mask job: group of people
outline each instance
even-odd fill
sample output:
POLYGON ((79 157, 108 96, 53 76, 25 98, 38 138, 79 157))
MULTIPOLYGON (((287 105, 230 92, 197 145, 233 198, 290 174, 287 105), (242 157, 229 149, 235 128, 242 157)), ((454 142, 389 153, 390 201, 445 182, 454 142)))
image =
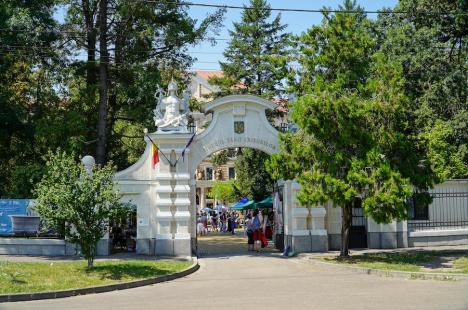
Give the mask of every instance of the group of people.
POLYGON ((198 214, 197 221, 197 233, 199 236, 204 235, 210 231, 216 232, 231 233, 233 236, 235 233, 235 229, 238 224, 239 216, 236 211, 225 211, 225 210, 219 213, 213 212, 203 212, 198 214))
POLYGON ((270 216, 265 210, 260 211, 256 209, 247 214, 244 223, 245 223, 247 238, 248 236, 248 251, 256 251, 258 252, 260 248, 264 248, 268 246, 268 240, 272 238, 272 225, 271 221, 270 216))
POLYGON ((197 214, 197 232, 198 236, 203 236, 210 232, 218 232, 235 234, 235 229, 243 223, 246 236, 247 234, 248 251, 257 251, 268 246, 269 240, 272 240, 273 230, 273 213, 265 209, 260 210, 256 209, 254 210, 249 210, 247 214, 239 214, 235 211, 231 211, 223 210, 219 212, 214 211, 208 212, 202 212, 197 214))

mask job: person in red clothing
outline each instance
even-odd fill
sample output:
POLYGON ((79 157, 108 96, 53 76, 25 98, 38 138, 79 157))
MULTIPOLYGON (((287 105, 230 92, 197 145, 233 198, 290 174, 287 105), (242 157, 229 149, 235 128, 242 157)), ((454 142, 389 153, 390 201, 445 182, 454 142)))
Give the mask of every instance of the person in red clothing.
POLYGON ((258 251, 259 250, 259 246, 261 239, 262 230, 261 223, 262 223, 258 209, 254 209, 251 227, 251 228, 253 232, 254 246, 254 250, 258 251))

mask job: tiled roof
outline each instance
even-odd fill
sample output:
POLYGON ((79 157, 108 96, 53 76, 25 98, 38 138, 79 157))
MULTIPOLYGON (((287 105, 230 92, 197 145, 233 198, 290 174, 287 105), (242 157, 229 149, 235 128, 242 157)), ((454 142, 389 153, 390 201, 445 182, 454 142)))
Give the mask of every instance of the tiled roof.
POLYGON ((223 72, 221 71, 195 71, 196 75, 199 77, 208 81, 209 78, 214 77, 219 77, 223 76, 223 72))

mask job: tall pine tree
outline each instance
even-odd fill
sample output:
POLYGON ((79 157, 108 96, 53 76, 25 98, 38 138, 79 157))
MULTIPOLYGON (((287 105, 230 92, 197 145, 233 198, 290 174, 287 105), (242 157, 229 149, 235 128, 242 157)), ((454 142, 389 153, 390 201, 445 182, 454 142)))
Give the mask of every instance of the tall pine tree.
POLYGON ((269 99, 284 94, 284 80, 287 73, 287 67, 289 34, 284 32, 287 25, 281 23, 281 15, 279 14, 270 21, 271 15, 270 5, 264 0, 251 0, 249 6, 244 9, 241 22, 234 22, 234 30, 230 31, 231 40, 224 54, 227 62, 220 62, 223 73, 223 77, 214 77, 210 79, 210 83, 219 87, 220 91, 215 95, 222 96, 236 93, 247 94, 254 94, 269 99))
MULTIPOLYGON (((249 6, 244 9, 241 22, 234 23, 234 30, 230 32, 231 40, 224 54, 227 61, 220 63, 224 76, 210 78, 210 83, 218 86, 221 90, 215 95, 222 96, 233 94, 254 94, 269 99, 284 96, 284 81, 287 73, 289 34, 284 32, 287 25, 281 23, 281 15, 279 14, 271 20, 271 6, 264 0, 251 0, 249 6)), ((272 190, 272 181, 265 169, 265 161, 270 157, 261 151, 247 148, 237 159, 236 164, 238 179, 238 186, 244 196, 256 199, 264 199, 272 190)))

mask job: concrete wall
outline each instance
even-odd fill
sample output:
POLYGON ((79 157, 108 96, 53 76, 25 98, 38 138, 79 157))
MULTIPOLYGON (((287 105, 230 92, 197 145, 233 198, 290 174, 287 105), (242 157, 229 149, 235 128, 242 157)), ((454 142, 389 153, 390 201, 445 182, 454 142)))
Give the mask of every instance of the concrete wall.
POLYGON ((65 240, 51 239, 37 239, 15 238, 0 238, 0 254, 19 255, 31 255, 54 256, 60 256, 67 255, 66 247, 67 245, 65 240))
POLYGON ((294 181, 285 181, 283 189, 283 201, 285 237, 285 247, 290 247, 293 252, 322 252, 328 250, 328 242, 327 231, 325 225, 325 219, 326 211, 324 207, 320 206, 303 206, 297 199, 297 194, 300 189, 300 185, 294 181))
POLYGON ((408 232, 408 245, 411 247, 443 246, 446 245, 468 245, 468 229, 462 229, 458 230, 434 230, 426 231, 408 232))
MULTIPOLYGON (((0 238, 0 254, 17 255, 29 255, 52 256, 58 256, 79 255, 79 252, 76 246, 62 239, 46 239, 12 238, 0 238)), ((98 242, 97 249, 97 256, 107 256, 109 253, 109 244, 108 239, 102 239, 98 242)))
POLYGON ((330 201, 325 204, 326 212, 326 227, 328 234, 328 246, 330 250, 339 250, 341 246, 341 232, 342 218, 341 213, 342 209, 338 207, 337 208, 333 207, 333 203, 330 201))

